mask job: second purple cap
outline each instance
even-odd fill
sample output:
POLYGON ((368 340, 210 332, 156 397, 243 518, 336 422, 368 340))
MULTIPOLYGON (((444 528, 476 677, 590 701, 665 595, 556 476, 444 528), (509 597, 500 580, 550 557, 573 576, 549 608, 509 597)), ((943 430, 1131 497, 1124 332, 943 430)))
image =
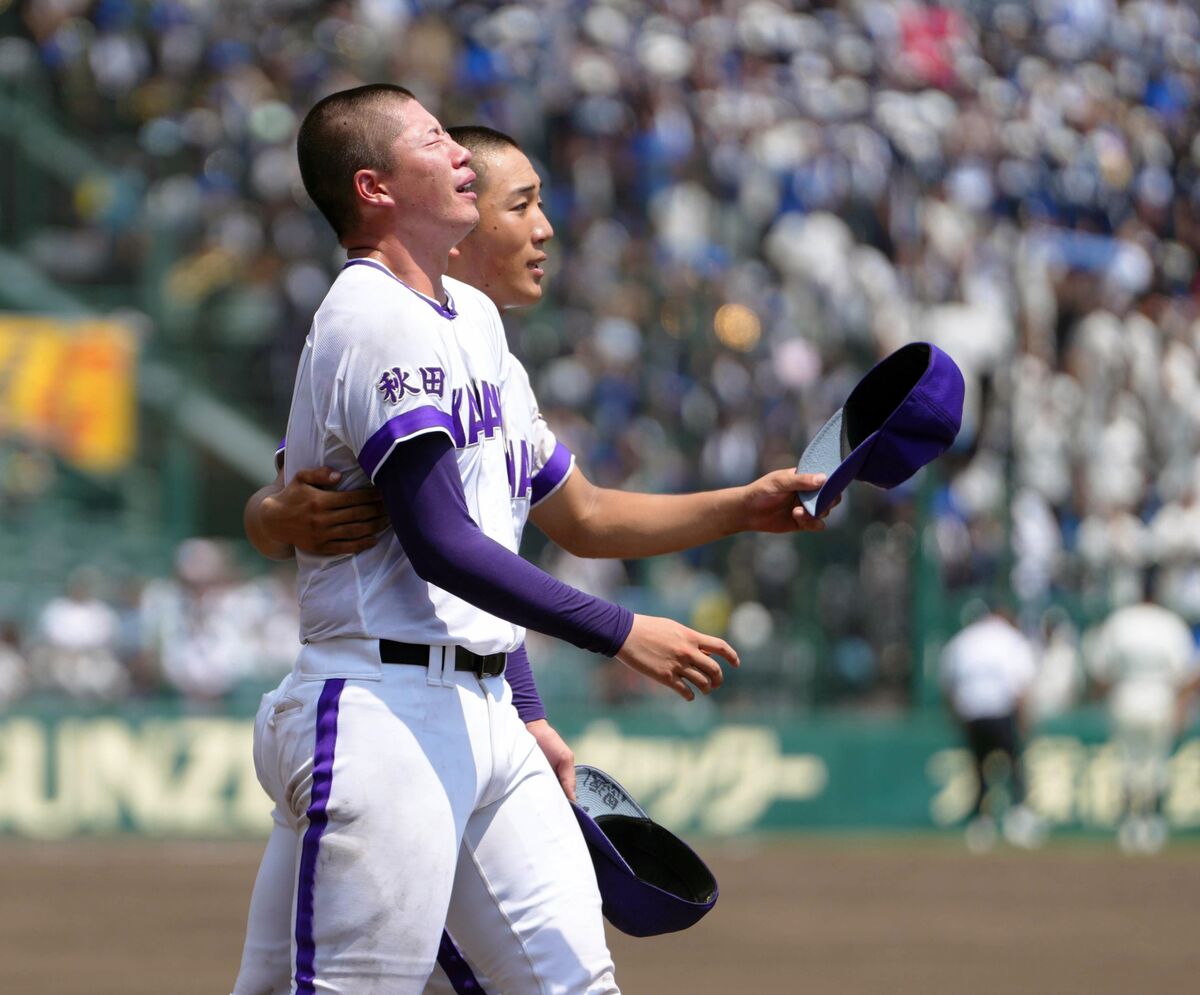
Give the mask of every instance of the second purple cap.
POLYGON ((640 937, 676 932, 690 927, 711 910, 718 897, 717 881, 705 863, 685 842, 655 822, 617 781, 604 771, 588 765, 576 765, 576 802, 572 807, 590 852, 602 900, 602 912, 611 924, 628 935, 640 937))
POLYGON ((819 490, 800 493, 801 504, 812 516, 822 515, 853 479, 859 479, 883 488, 895 487, 951 447, 961 427, 965 380, 951 356, 929 343, 919 342, 902 346, 870 370, 856 386, 841 409, 832 416, 805 449, 796 471, 800 473, 823 473, 828 478, 819 490))

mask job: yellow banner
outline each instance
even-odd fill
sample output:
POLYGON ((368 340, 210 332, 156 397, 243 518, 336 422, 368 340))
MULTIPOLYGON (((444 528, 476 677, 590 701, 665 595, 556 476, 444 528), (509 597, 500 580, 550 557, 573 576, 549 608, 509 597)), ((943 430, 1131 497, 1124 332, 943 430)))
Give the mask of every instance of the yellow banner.
POLYGON ((134 337, 129 327, 106 320, 75 320, 19 315, 0 315, 0 435, 19 435, 51 449, 80 468, 93 473, 111 473, 127 465, 134 453, 136 433, 136 350, 134 337))

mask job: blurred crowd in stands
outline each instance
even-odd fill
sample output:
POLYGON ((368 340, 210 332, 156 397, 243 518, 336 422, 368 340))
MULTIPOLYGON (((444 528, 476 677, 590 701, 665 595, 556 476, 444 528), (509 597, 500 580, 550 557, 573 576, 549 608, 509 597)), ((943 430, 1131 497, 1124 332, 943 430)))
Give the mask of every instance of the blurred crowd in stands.
POLYGON ((61 595, 48 601, 25 632, 10 622, 0 629, 0 704, 50 693, 85 702, 110 702, 172 694, 199 703, 224 700, 242 687, 262 691, 290 669, 299 646, 294 574, 289 564, 276 571, 249 578, 240 570, 228 542, 191 538, 177 548, 173 575, 145 580, 129 577, 117 580, 90 566, 74 571, 61 595))
MULTIPOLYGON (((912 672, 912 557, 925 554, 947 593, 1012 585, 1030 629, 1043 623, 1047 644, 1136 595, 1144 567, 1161 566, 1161 601, 1200 624, 1200 325, 1196 303, 1200 215, 1200 14, 1189 0, 879 0, 470 3, 288 0, 28 0, 9 11, 18 31, 0 41, 0 85, 44 87, 65 125, 92 143, 111 170, 73 190, 75 223, 38 233, 25 249, 56 280, 83 285, 161 272, 164 334, 216 382, 231 384, 265 421, 283 424, 299 344, 342 256, 300 188, 293 147, 299 116, 325 92, 371 79, 404 82, 447 124, 486 123, 516 136, 542 170, 555 237, 547 302, 507 321, 514 351, 525 360, 550 421, 599 484, 671 491, 735 484, 792 461, 870 363, 907 340, 931 339, 958 359, 970 386, 960 443, 938 471, 888 495, 859 487, 835 514, 830 538, 747 537, 668 562, 586 572, 608 594, 628 583, 696 623, 720 624, 780 681, 826 672, 830 694, 902 700, 912 672), (242 356, 246 383, 228 375, 231 354, 242 356)), ((183 625, 180 580, 155 625, 183 625)), ((120 613, 95 623, 124 639, 120 613)))

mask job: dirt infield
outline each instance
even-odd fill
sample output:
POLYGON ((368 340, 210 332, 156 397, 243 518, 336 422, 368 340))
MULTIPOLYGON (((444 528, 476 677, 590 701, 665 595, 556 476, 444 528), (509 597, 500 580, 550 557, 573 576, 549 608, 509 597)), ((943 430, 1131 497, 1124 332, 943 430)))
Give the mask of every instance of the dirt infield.
MULTIPOLYGON (((790 993, 919 995, 1012 993, 1163 993, 1191 990, 1199 973, 1200 848, 1182 846, 1153 859, 1122 858, 1108 845, 1090 843, 1027 854, 1002 853, 972 858, 952 840, 866 841, 799 840, 701 846, 722 884, 722 898, 713 913, 690 932, 652 940, 611 936, 624 992, 692 995, 790 993)), ((244 915, 259 851, 256 844, 157 844, 125 842, 43 845, 6 841, 0 843, 0 948, 5 992, 39 995, 216 995, 228 992, 236 969, 244 915)))

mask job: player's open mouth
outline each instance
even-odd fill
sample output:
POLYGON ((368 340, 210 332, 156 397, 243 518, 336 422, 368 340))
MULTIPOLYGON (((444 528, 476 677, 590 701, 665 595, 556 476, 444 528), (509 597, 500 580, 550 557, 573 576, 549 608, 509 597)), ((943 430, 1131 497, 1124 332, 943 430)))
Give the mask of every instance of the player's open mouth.
POLYGON ((473 184, 477 178, 473 171, 470 175, 470 179, 455 188, 457 193, 467 196, 474 200, 476 195, 472 188, 473 184))
POLYGON ((541 278, 544 274, 544 269, 542 265, 548 257, 546 255, 543 255, 530 261, 526 264, 527 268, 535 278, 541 278))

